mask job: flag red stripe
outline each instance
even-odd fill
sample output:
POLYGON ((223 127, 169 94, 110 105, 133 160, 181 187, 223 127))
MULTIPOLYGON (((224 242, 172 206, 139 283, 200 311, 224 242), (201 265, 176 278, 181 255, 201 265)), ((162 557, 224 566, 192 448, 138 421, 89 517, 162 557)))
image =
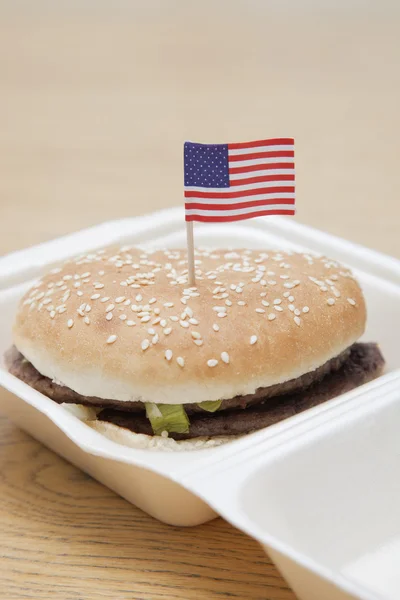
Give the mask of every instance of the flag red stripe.
POLYGON ((250 160, 266 158, 294 157, 294 151, 290 150, 286 150, 284 151, 262 152, 256 152, 247 154, 229 155, 229 163, 250 160))
POLYGON ((193 202, 189 203, 185 203, 185 209, 188 210, 200 209, 201 210, 224 210, 228 211, 237 209, 254 207, 258 206, 279 205, 286 205, 290 204, 294 205, 296 201, 292 198, 285 198, 287 199, 263 200, 257 200, 234 203, 226 204, 223 205, 219 204, 205 204, 193 202))
POLYGON ((295 186, 278 186, 280 187, 260 188, 256 188, 248 190, 236 192, 209 192, 187 191, 185 190, 184 194, 185 198, 208 198, 217 200, 218 199, 223 199, 238 198, 261 194, 286 193, 295 193, 295 186))
POLYGON ((294 138, 275 138, 277 139, 272 139, 256 141, 251 142, 239 143, 228 143, 228 149, 239 149, 248 148, 269 146, 280 145, 294 145, 294 138))
POLYGON ((245 173, 253 171, 284 169, 294 169, 294 163, 281 163, 277 162, 277 163, 253 165, 240 167, 229 167, 229 174, 236 174, 245 173))
POLYGON ((210 216, 192 215, 186 216, 186 221, 211 222, 229 222, 243 220, 261 216, 274 215, 295 215, 295 210, 278 210, 274 210, 256 211, 252 213, 243 214, 241 215, 219 216, 210 216))
POLYGON ((249 184, 257 183, 273 181, 295 181, 295 174, 286 174, 284 175, 272 175, 260 176, 244 179, 239 179, 230 181, 230 186, 251 185, 249 184))

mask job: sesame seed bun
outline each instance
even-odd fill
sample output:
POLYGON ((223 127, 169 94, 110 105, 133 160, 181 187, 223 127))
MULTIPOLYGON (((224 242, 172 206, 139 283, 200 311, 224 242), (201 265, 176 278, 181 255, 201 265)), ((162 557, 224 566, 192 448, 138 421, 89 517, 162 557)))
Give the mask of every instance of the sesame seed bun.
POLYGON ((14 342, 19 351, 44 375, 82 395, 108 399, 175 404, 199 403, 254 393, 256 389, 282 383, 316 369, 354 343, 364 332, 366 316, 364 300, 359 286, 348 269, 325 257, 276 251, 225 250, 196 252, 196 288, 188 286, 186 252, 179 250, 146 251, 126 246, 108 248, 80 256, 47 274, 25 295, 20 304, 14 328, 14 342))

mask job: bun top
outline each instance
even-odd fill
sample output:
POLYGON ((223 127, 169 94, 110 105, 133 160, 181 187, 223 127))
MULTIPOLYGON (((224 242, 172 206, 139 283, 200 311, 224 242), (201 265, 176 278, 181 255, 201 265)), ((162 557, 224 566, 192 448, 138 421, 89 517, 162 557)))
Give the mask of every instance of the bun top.
POLYGON ((131 246, 111 247, 80 256, 49 272, 29 290, 21 301, 14 328, 14 341, 19 351, 44 375, 84 395, 123 401, 132 400, 161 403, 192 403, 222 399, 252 393, 258 388, 281 383, 315 369, 354 343, 364 331, 366 316, 364 300, 359 286, 348 269, 325 257, 286 251, 254 250, 196 250, 196 287, 188 287, 187 254, 181 250, 145 251, 131 246))

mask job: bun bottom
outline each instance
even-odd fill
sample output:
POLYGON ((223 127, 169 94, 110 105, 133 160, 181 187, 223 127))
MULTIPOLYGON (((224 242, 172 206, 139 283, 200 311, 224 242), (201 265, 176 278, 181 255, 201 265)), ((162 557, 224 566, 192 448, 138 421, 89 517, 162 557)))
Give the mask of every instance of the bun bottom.
POLYGON ((131 448, 171 452, 201 450, 216 447, 239 438, 240 436, 222 436, 210 438, 206 437, 200 437, 187 440, 177 441, 171 438, 166 438, 159 436, 151 436, 144 434, 138 434, 117 425, 108 422, 97 420, 87 420, 86 424, 112 441, 131 448))
POLYGON ((101 409, 75 404, 70 404, 64 403, 61 406, 80 420, 85 423, 93 429, 112 441, 127 447, 157 451, 165 451, 170 452, 199 450, 213 448, 242 437, 238 435, 234 436, 200 437, 187 440, 177 441, 171 438, 166 438, 159 436, 151 436, 144 434, 138 434, 119 426, 105 421, 97 420, 96 416, 101 409))

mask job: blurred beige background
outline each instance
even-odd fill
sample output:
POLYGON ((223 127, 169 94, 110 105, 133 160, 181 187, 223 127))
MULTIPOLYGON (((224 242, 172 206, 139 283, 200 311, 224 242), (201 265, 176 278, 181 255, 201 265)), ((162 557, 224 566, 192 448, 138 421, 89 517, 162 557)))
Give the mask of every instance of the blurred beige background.
MULTIPOLYGON (((400 3, 396 0, 147 0, 0 0, 0 254, 33 244, 106 220, 183 204, 182 144, 185 139, 209 142, 242 141, 280 135, 296 137, 298 220, 400 257, 400 183, 398 174, 400 127, 400 3)), ((221 520, 193 529, 170 528, 150 519, 18 430, 4 417, 0 417, 0 521, 2 525, 2 547, 0 551, 0 597, 11 599, 51 600, 55 593, 60 600, 135 599, 216 600, 227 597, 250 600, 295 600, 294 596, 257 544, 221 520)))
POLYGON ((399 256, 398 231, 400 183, 397 173, 400 132, 400 35, 398 2, 339 1, 201 1, 96 2, 87 0, 66 2, 0 1, 0 167, 1 253, 45 240, 107 219, 140 214, 163 207, 182 204, 182 144, 185 139, 213 142, 240 141, 287 134, 296 138, 298 220, 399 256))

